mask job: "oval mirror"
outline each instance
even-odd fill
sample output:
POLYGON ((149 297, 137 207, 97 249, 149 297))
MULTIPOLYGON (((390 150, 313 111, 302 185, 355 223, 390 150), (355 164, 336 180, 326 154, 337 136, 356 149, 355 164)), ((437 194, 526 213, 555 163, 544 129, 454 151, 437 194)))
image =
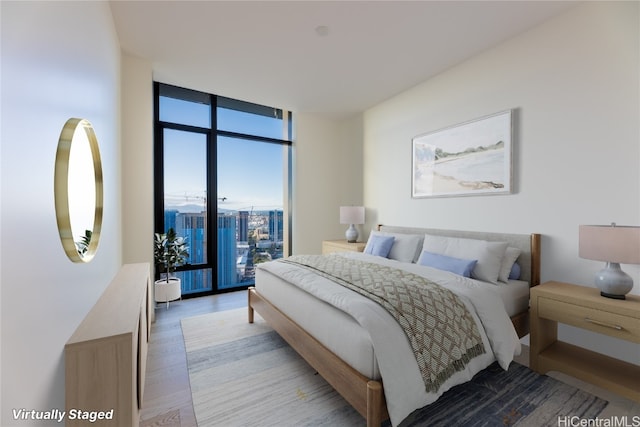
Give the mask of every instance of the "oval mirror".
POLYGON ((66 254, 74 262, 88 262, 94 257, 98 244, 102 222, 103 198, 103 189, 102 168, 97 138, 90 122, 85 119, 71 118, 65 124, 60 135, 56 155, 54 188, 56 216, 60 238, 66 254))

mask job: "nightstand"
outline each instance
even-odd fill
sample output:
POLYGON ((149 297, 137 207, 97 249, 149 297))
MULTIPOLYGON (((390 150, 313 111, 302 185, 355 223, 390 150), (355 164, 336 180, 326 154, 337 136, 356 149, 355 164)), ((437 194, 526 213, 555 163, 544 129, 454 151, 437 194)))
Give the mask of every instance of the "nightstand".
POLYGON ((557 326, 558 322, 636 343, 640 343, 640 296, 628 294, 626 300, 616 300, 600 296, 599 289, 558 282, 549 282, 531 288, 531 307, 530 368, 542 374, 551 371, 559 371, 607 389, 636 401, 640 403, 640 366, 622 361, 617 359, 557 340, 557 326))
POLYGON ((327 254, 337 252, 363 252, 367 243, 361 242, 350 243, 345 240, 325 240, 322 244, 322 254, 327 254))

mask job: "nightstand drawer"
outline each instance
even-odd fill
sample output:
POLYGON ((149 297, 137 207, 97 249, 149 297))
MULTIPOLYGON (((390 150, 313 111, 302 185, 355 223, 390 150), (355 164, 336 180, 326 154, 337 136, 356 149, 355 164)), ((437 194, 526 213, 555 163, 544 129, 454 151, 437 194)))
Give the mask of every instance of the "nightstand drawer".
POLYGON ((325 240, 322 244, 322 254, 326 254, 338 252, 363 252, 367 243, 362 242, 358 242, 350 243, 345 240, 325 240))
POLYGON ((538 316, 547 319, 552 320, 601 333, 633 342, 640 343, 640 319, 620 315, 610 312, 568 303, 543 297, 539 297, 538 302, 538 316))

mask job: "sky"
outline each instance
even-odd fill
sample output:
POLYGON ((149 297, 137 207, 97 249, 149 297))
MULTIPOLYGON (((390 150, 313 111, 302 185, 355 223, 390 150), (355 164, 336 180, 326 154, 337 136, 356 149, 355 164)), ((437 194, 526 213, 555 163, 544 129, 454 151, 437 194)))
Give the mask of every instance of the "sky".
MULTIPOLYGON (((225 137, 218 138, 217 165, 218 197, 227 199, 218 201, 218 207, 222 209, 239 210, 254 210, 283 209, 283 172, 286 146, 282 145, 225 137)), ((206 167, 206 135, 174 130, 165 129, 165 206, 194 205, 203 205, 205 197, 206 167)), ((282 138, 282 120, 225 109, 218 109, 218 129, 277 138, 282 138)), ((161 120, 176 122, 204 127, 209 127, 209 114, 207 105, 193 103, 163 97, 160 104, 161 120)))

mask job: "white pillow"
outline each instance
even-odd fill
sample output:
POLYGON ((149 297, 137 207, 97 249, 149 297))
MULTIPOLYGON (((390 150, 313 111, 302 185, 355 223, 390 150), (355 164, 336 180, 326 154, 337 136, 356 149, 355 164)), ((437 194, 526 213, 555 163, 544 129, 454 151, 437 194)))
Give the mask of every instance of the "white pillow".
POLYGON ((419 235, 399 233, 394 233, 375 231, 371 231, 370 236, 376 235, 385 236, 394 236, 394 242, 388 255, 387 258, 397 260, 403 262, 413 263, 417 260, 421 252, 421 248, 423 239, 423 236, 419 235))
POLYGON ((501 270, 502 260, 505 254, 508 242, 492 242, 481 240, 430 235, 426 234, 424 239, 423 250, 463 259, 476 259, 477 261, 475 268, 472 272, 471 277, 477 279, 496 284, 501 270))
POLYGON ((502 260, 500 271, 498 278, 499 281, 507 283, 508 282, 510 273, 513 265, 521 253, 520 249, 512 247, 507 247, 505 254, 502 260))

